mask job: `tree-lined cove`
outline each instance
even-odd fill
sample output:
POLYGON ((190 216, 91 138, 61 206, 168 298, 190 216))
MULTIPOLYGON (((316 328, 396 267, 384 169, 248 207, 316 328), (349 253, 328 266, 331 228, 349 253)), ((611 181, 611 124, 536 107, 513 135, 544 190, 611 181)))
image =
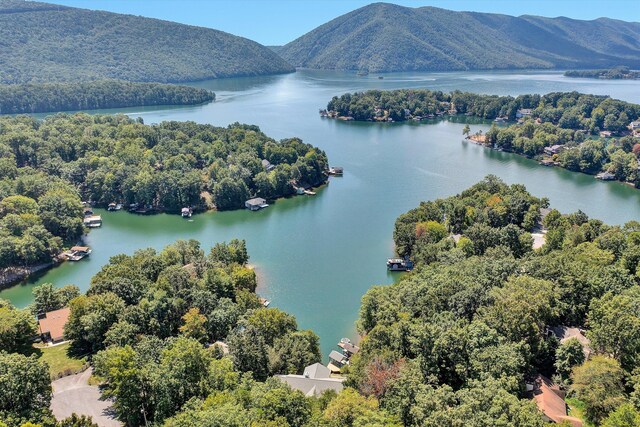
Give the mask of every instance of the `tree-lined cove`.
MULTIPOLYGON (((285 139, 297 135, 326 153, 332 164, 345 167, 345 177, 334 179, 314 197, 298 197, 279 200, 266 210, 257 213, 243 210, 195 215, 190 223, 173 214, 142 216, 119 212, 94 211, 103 216, 104 227, 90 231, 84 242, 94 249, 89 257, 78 263, 66 263, 23 285, 4 290, 0 296, 24 307, 32 300, 31 291, 35 283, 76 284, 83 292, 88 288, 90 280, 112 256, 121 253, 131 254, 142 247, 152 246, 158 250, 176 240, 194 238, 208 246, 235 238, 245 239, 260 282, 258 293, 271 300, 275 306, 295 315, 301 327, 313 329, 321 338, 322 355, 326 356, 341 336, 354 336, 353 328, 361 297, 372 284, 389 284, 397 278, 386 271, 385 261, 394 251, 391 233, 395 218, 420 202, 454 194, 492 173, 511 183, 523 182, 534 195, 550 197, 551 205, 563 212, 582 210, 591 216, 615 224, 621 224, 639 216, 637 190, 618 183, 601 183, 590 176, 556 168, 545 168, 530 160, 509 153, 486 150, 462 141, 465 121, 474 129, 490 130, 491 122, 468 117, 449 117, 430 124, 398 123, 378 124, 321 120, 317 114, 318 108, 334 95, 363 90, 428 87, 434 90, 451 91, 457 88, 463 91, 507 95, 526 93, 578 90, 587 93, 609 93, 612 97, 631 102, 640 102, 640 92, 627 81, 593 81, 588 83, 565 79, 558 74, 523 73, 390 74, 380 81, 376 76, 362 78, 349 73, 300 72, 292 75, 215 81, 197 84, 217 93, 218 102, 201 106, 164 109, 152 108, 119 111, 142 117, 147 124, 170 120, 191 120, 225 127, 237 121, 258 124, 264 133, 277 139, 285 139)), ((148 126, 118 118, 132 128, 146 129, 148 126)), ((72 115, 48 120, 70 121, 72 115)))
POLYGON ((586 95, 575 92, 560 93, 556 92, 543 95, 521 95, 517 97, 482 95, 457 91, 451 93, 435 92, 427 90, 397 90, 393 91, 370 91, 336 96, 327 104, 327 109, 320 112, 322 116, 348 120, 384 122, 405 121, 423 121, 446 115, 453 116, 460 114, 492 120, 500 124, 518 123, 504 128, 494 126, 483 135, 481 130, 470 136, 471 128, 466 125, 463 131, 471 141, 496 149, 520 154, 542 161, 546 166, 557 165, 570 170, 593 174, 602 179, 616 179, 639 187, 640 121, 640 105, 625 102, 605 96, 586 95))

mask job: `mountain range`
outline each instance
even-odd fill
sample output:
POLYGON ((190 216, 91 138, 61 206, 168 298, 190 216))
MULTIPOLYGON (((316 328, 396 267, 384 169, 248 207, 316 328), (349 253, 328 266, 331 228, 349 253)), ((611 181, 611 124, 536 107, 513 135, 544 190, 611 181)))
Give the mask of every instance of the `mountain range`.
POLYGON ((297 67, 344 70, 363 70, 379 72, 402 71, 441 71, 487 69, 603 68, 620 65, 636 68, 640 67, 640 23, 627 22, 605 18, 588 21, 576 20, 563 17, 549 18, 528 15, 517 17, 491 13, 459 12, 432 7, 411 8, 385 3, 375 3, 350 12, 320 26, 277 50, 282 57, 297 67))
POLYGON ((52 4, 14 0, 1 0, 0 5, 0 83, 31 83, 112 79, 147 82, 183 82, 223 77, 248 76, 293 72, 294 68, 271 50, 253 41, 216 30, 137 16, 67 7, 52 4))

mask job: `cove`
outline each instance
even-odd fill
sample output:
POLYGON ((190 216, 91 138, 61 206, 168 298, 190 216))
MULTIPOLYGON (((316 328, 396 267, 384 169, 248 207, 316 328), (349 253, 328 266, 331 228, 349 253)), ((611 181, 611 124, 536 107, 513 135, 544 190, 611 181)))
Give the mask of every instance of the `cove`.
MULTIPOLYGON (((342 335, 354 337, 360 299, 370 286, 391 284, 400 276, 386 272, 385 259, 393 254, 392 232, 395 218, 423 201, 456 194, 489 174, 495 174, 507 182, 524 184, 533 195, 550 197, 551 205, 565 212, 581 210, 608 223, 617 224, 640 218, 640 192, 619 182, 601 182, 590 176, 556 168, 547 168, 518 155, 490 150, 462 141, 463 119, 458 117, 430 123, 356 123, 321 119, 317 113, 334 95, 372 88, 387 89, 418 87, 446 91, 459 90, 506 95, 575 90, 588 93, 605 94, 631 102, 640 102, 640 85, 631 81, 606 81, 564 78, 560 72, 401 73, 358 77, 351 73, 301 71, 290 75, 197 82, 192 85, 215 90, 218 101, 206 105, 189 107, 107 110, 102 112, 122 112, 151 123, 167 120, 189 120, 223 126, 236 121, 258 125, 268 135, 277 138, 296 136, 325 150, 332 165, 344 167, 345 176, 333 178, 314 195, 280 200, 260 212, 238 211, 200 214, 187 221, 176 215, 139 216, 126 213, 97 211, 103 216, 104 227, 91 231, 86 240, 94 251, 89 258, 77 263, 67 263, 27 282, 2 291, 0 296, 22 307, 31 302, 31 290, 35 284, 50 282, 58 286, 77 284, 83 292, 88 288, 90 279, 111 256, 146 247, 160 248, 178 239, 198 239, 206 250, 216 242, 239 238, 245 239, 260 281, 259 293, 271 300, 273 305, 295 315, 301 328, 311 328, 320 336, 323 355, 327 355, 342 335)), ((470 124, 472 131, 488 129, 491 123, 476 121, 470 124)))

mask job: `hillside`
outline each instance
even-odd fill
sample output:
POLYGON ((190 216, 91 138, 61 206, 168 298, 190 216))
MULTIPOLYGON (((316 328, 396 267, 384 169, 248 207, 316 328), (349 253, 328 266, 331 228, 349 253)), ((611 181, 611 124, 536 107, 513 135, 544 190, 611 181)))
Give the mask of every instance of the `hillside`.
POLYGON ((0 114, 16 114, 88 110, 142 106, 177 105, 196 105, 215 100, 215 93, 205 89, 182 85, 151 83, 130 82, 115 80, 98 80, 89 82, 69 83, 55 83, 0 85, 0 114))
POLYGON ((2 0, 0 4, 0 83, 11 84, 107 79, 150 82, 181 82, 233 76, 249 76, 292 72, 293 68, 269 49, 255 42, 220 31, 142 17, 16 0, 2 0))
POLYGON ((366 70, 372 72, 395 71, 441 71, 483 69, 612 67, 623 64, 633 68, 640 66, 640 23, 632 23, 603 18, 591 21, 530 16, 515 17, 496 14, 452 11, 432 7, 410 8, 384 3, 375 3, 343 15, 317 28, 284 46, 278 54, 295 66, 321 69, 366 70))

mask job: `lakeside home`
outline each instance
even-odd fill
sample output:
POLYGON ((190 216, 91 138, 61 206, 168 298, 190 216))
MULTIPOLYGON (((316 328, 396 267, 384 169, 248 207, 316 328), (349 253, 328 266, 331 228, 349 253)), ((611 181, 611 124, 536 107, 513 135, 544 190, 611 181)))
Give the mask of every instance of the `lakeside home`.
POLYGON ((58 343, 64 340, 64 328, 70 316, 70 308, 66 307, 61 309, 47 312, 38 316, 38 323, 39 333, 42 341, 52 344, 58 343))
POLYGON ((293 389, 302 392, 306 397, 317 396, 328 390, 332 390, 339 394, 344 388, 343 383, 346 378, 339 378, 331 377, 331 370, 320 363, 316 363, 306 367, 302 375, 296 375, 292 374, 286 375, 276 375, 275 377, 289 385, 293 389))

